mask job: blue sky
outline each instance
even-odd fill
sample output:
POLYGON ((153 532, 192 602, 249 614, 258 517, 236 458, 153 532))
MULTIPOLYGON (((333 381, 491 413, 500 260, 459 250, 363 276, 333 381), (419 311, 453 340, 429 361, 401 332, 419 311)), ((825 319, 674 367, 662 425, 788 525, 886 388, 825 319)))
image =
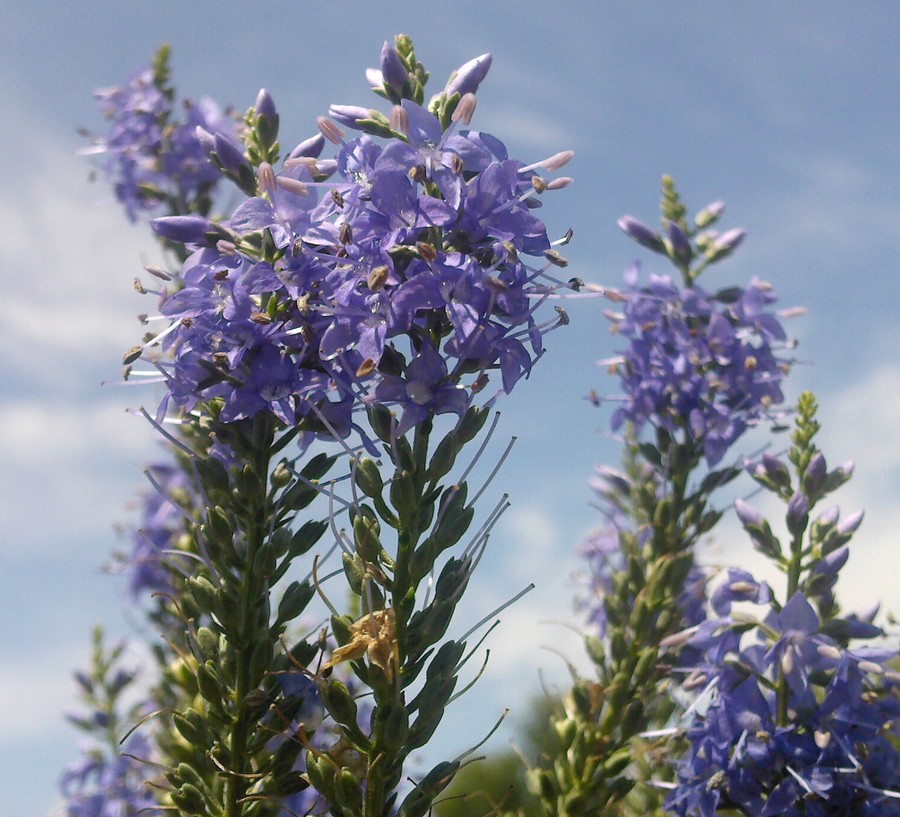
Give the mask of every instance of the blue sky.
MULTIPOLYGON (((900 440, 896 431, 900 393, 900 204, 898 6, 894 3, 716 3, 501 2, 408 6, 399 2, 265 3, 252 13, 246 4, 80 2, 67 9, 46 1, 15 3, 0 31, 0 98, 7 122, 0 131, 3 304, 0 409, 0 592, 0 812, 35 817, 51 813, 59 770, 76 754, 76 737, 60 716, 75 700, 69 671, 85 662, 93 622, 125 635, 138 623, 121 602, 121 583, 101 571, 134 492, 142 486, 141 466, 154 452, 153 432, 124 411, 153 396, 100 383, 118 378, 120 356, 142 332, 134 316, 145 307, 130 285, 142 265, 159 257, 145 229, 129 226, 102 185, 88 185, 76 127, 101 128, 92 89, 122 81, 147 61, 160 42, 171 43, 175 83, 185 97, 206 95, 244 110, 265 85, 279 104, 284 145, 306 138, 329 103, 370 104, 363 69, 376 64, 382 42, 401 30, 411 35, 437 86, 459 63, 488 50, 495 58, 472 125, 502 137, 515 157, 533 162, 566 147, 575 150, 572 188, 554 195, 543 211, 551 233, 576 232, 567 254, 573 275, 611 286, 640 251, 615 226, 622 213, 655 222, 660 174, 671 173, 693 210, 719 197, 729 204, 723 226, 747 228, 749 238, 734 259, 709 272, 709 287, 763 278, 774 284, 783 306, 803 304, 810 312, 789 325, 800 341, 790 391, 815 390, 822 406, 822 446, 832 463, 855 459, 858 476, 838 498, 843 510, 868 509, 847 573, 846 606, 860 606, 876 598, 900 611, 896 537, 900 526, 900 440)), ((458 632, 532 580, 538 587, 507 613, 492 640, 490 675, 450 712, 438 756, 455 754, 507 705, 522 714, 543 670, 551 680, 565 678, 564 662, 542 647, 552 645, 577 661, 577 638, 556 621, 570 620, 575 546, 597 520, 585 482, 597 462, 616 463, 616 445, 602 433, 608 418, 582 398, 591 389, 611 393, 615 387, 593 363, 616 349, 596 301, 570 304, 571 325, 548 338, 549 351, 532 376, 503 405, 497 454, 510 435, 519 438, 496 484, 510 495, 514 506, 498 526, 458 632)), ((703 556, 709 564, 754 559, 728 516, 703 556)))

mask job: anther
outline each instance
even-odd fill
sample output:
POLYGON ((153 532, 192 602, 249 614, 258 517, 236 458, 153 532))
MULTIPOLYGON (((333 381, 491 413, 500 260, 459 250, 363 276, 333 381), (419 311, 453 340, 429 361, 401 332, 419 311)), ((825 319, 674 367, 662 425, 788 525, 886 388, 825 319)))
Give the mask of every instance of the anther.
POLYGON ((256 324, 267 325, 272 322, 272 318, 268 315, 260 312, 256 312, 250 316, 250 320, 256 324))
POLYGON ((323 116, 318 116, 316 120, 317 126, 322 135, 331 142, 336 145, 341 144, 344 133, 339 127, 330 120, 323 116))
POLYGON ((420 257, 427 262, 434 261, 437 257, 437 250, 430 244, 423 242, 416 242, 416 249, 420 257))
POLYGON ((463 95, 453 112, 451 116, 451 121, 455 123, 460 121, 468 127, 474 114, 477 102, 476 98, 474 93, 469 92, 463 95))
POLYGON ((276 181, 274 171, 271 165, 267 162, 261 162, 258 168, 258 186, 260 195, 272 193, 276 186, 276 181))
POLYGON ((544 257, 552 264, 557 267, 564 268, 568 266, 568 261, 557 252, 551 249, 544 251, 544 257))
POLYGON ((277 185, 288 192, 298 196, 307 196, 309 192, 307 185, 301 181, 287 176, 277 176, 276 181, 277 185))
POLYGON ((140 294, 146 294, 146 290, 141 282, 138 278, 134 278, 133 285, 135 290, 140 294))
POLYGON ((141 346, 136 346, 128 350, 123 357, 123 365, 128 366, 140 358, 143 350, 141 346))
POLYGON ((169 273, 158 267, 153 265, 146 265, 144 268, 146 272, 164 281, 171 281, 172 277, 169 273))
POLYGON ((376 367, 375 361, 370 358, 368 358, 361 363, 356 372, 356 377, 361 378, 366 377, 374 371, 376 367))
POLYGON ((340 192, 336 189, 331 189, 331 198, 335 205, 340 208, 343 208, 344 204, 344 199, 340 192))
POLYGON ((408 136, 409 131, 408 120, 408 115, 405 109, 398 105, 394 105, 391 110, 390 117, 390 129, 395 132, 408 136))
POLYGON ((543 193, 547 188, 547 184, 543 178, 539 176, 535 176, 531 178, 531 183, 534 190, 539 194, 543 193))
POLYGON ((352 228, 349 222, 344 222, 339 229, 339 239, 342 245, 346 245, 351 244, 353 240, 352 228))
POLYGON ((380 265, 371 270, 367 278, 367 285, 370 291, 375 292, 382 289, 389 273, 389 268, 385 265, 380 265))
POLYGON ((408 174, 409 178, 416 183, 421 183, 425 180, 426 176, 425 168, 420 165, 417 165, 409 169, 408 174))

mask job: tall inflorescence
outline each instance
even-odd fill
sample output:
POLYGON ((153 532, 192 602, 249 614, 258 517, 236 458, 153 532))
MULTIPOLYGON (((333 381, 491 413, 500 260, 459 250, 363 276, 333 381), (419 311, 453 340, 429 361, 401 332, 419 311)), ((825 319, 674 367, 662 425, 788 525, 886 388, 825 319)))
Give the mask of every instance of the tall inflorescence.
POLYGON ((784 352, 789 345, 778 315, 771 311, 772 287, 755 278, 749 285, 707 292, 696 282, 703 270, 731 255, 745 236, 741 229, 719 233, 714 229, 724 209, 720 201, 702 209, 691 222, 671 179, 663 178, 662 231, 655 231, 627 215, 618 223, 628 236, 673 264, 676 276, 652 274, 643 282, 637 263, 626 271, 623 291, 606 294, 618 303, 607 314, 613 333, 627 344, 615 357, 601 362, 619 381, 622 393, 602 400, 613 404, 612 429, 623 433, 624 454, 622 470, 601 466, 593 483, 605 522, 582 546, 590 580, 582 600, 592 631, 585 642, 597 674, 595 681, 579 678, 552 720, 560 745, 549 766, 531 771, 531 785, 548 815, 645 813, 659 804, 653 788, 644 784, 658 762, 665 742, 652 737, 653 730, 667 722, 673 706, 663 691, 670 682, 665 665, 676 657, 659 644, 674 633, 705 618, 708 576, 695 564, 694 547, 720 520, 711 495, 742 472, 737 460, 722 465, 729 450, 750 426, 781 414, 781 382, 791 365, 784 352))
MULTIPOLYGON (((445 637, 454 613, 506 501, 502 500, 473 533, 475 510, 464 471, 451 477, 463 447, 479 434, 498 395, 511 392, 544 353, 543 335, 567 320, 561 308, 542 318, 547 301, 569 285, 556 275, 567 264, 550 240, 536 212, 546 195, 572 182, 554 174, 572 158, 568 150, 532 164, 511 159, 499 138, 468 128, 491 58, 485 54, 463 65, 426 104, 424 90, 428 75, 403 35, 382 49, 380 67, 367 73, 373 91, 389 103, 387 111, 338 104, 317 121, 318 133, 283 156, 278 143, 279 118, 271 95, 263 89, 245 118, 239 141, 210 121, 194 128, 194 137, 213 167, 243 193, 226 218, 214 217, 199 196, 157 196, 140 184, 122 199, 128 208, 161 206, 152 228, 182 262, 177 270, 147 269, 161 284, 136 288, 157 298, 159 308, 143 322, 163 326, 125 354, 126 378, 160 384, 164 392, 156 413, 144 412, 176 452, 177 467, 148 470, 161 501, 151 503, 131 563, 133 586, 160 594, 154 620, 164 631, 155 737, 160 775, 155 781, 160 806, 212 817, 267 817, 309 809, 347 815, 421 817, 452 778, 463 758, 443 762, 409 786, 403 782, 406 758, 430 740, 475 649, 466 643, 483 621, 458 638, 445 637), (298 623, 316 595, 329 610, 328 626, 319 633, 300 634, 298 623), (343 477, 328 477, 339 458, 347 467, 343 477), (342 560, 336 570, 324 563, 335 551, 342 560)), ((159 155, 172 96, 160 57, 154 69, 111 97, 113 134, 100 143, 115 157, 113 171, 160 169, 143 157, 159 155), (134 125, 133 151, 119 137, 134 125)), ((151 181, 154 191, 167 189, 163 177, 151 181)))
POLYGON ((679 815, 711 815, 730 811, 768 815, 900 815, 900 756, 897 751, 900 677, 889 662, 897 657, 896 645, 885 645, 883 630, 874 623, 877 605, 861 615, 842 613, 835 593, 840 571, 849 558, 851 540, 862 519, 860 512, 842 518, 835 506, 815 514, 812 509, 851 477, 852 463, 830 470, 814 439, 819 429, 813 396, 805 392, 799 399, 791 446, 786 459, 768 455, 747 465, 757 483, 785 503, 784 534, 778 534, 758 510, 743 500, 736 501, 736 514, 756 549, 785 575, 783 594, 743 569, 732 569, 711 598, 711 608, 705 620, 671 637, 684 647, 686 686, 695 692, 676 725, 687 743, 687 751, 675 762, 676 780, 667 786, 666 808, 679 815))

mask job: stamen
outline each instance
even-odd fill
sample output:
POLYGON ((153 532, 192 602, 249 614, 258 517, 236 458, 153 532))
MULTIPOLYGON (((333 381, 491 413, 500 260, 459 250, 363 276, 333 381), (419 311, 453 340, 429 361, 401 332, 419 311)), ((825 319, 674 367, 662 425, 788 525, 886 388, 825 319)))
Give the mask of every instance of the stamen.
POLYGON ((327 118, 323 116, 317 116, 316 121, 317 127, 324 137, 337 146, 342 143, 344 132, 337 125, 327 118))

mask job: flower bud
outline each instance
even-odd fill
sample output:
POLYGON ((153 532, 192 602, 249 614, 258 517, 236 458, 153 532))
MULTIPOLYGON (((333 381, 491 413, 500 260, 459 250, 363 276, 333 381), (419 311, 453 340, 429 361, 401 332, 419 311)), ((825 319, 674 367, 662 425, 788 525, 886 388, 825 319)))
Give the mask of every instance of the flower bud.
POLYGON ((864 516, 864 511, 858 511, 838 523, 837 528, 838 532, 844 535, 852 534, 859 528, 864 516))
POLYGON ((380 60, 381 77, 384 85, 390 87, 399 95, 403 94, 404 87, 408 82, 408 76, 406 68, 396 51, 389 43, 385 42, 381 51, 380 60))
POLYGON ((808 522, 809 503, 807 498, 803 493, 798 491, 791 498, 788 504, 786 521, 788 528, 792 535, 798 535, 804 531, 808 522))
POLYGON ((360 106, 344 105, 331 105, 329 108, 329 115, 341 125, 355 129, 360 129, 359 121, 372 118, 372 112, 368 109, 360 106))
POLYGON ((451 75, 445 90, 446 96, 451 96, 456 93, 463 95, 467 93, 475 93, 487 74, 491 65, 492 57, 488 52, 467 62, 451 75))
POLYGON ((740 520, 745 527, 754 526, 759 526, 763 521, 762 515, 755 509, 741 499, 737 499, 734 503, 735 510, 740 520))
POLYGON ((693 251, 690 242, 685 234, 682 230, 674 221, 669 221, 668 234, 675 259, 683 266, 689 265, 693 255, 693 251))
POLYGON ((320 133, 298 144, 288 155, 287 159, 294 159, 302 157, 317 158, 321 153, 324 147, 325 140, 323 135, 320 133))
POLYGON ((277 114, 273 98, 264 87, 258 94, 254 106, 257 115, 267 120, 270 124, 274 124, 277 120, 277 114))
POLYGON ((200 244, 205 242, 207 234, 215 229, 215 225, 201 216, 169 216, 154 219, 151 223, 151 227, 156 233, 164 238, 177 242, 187 244, 200 244))
POLYGON ((232 176, 239 176, 242 167, 249 168, 249 164, 238 147, 233 144, 230 140, 218 133, 213 136, 214 142, 213 151, 218 159, 223 169, 232 176))
POLYGON ((653 251, 661 254, 665 254, 665 247, 660 236, 645 225, 632 217, 626 215, 618 220, 618 226, 631 238, 643 246, 653 251))

